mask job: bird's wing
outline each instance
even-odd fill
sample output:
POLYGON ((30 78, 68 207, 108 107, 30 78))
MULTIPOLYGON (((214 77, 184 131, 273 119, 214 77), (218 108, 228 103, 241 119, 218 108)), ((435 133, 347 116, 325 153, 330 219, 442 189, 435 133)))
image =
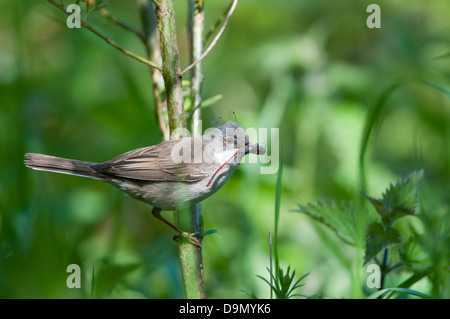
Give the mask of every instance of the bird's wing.
POLYGON ((95 165, 92 168, 97 171, 104 174, 139 180, 150 181, 173 181, 196 182, 208 176, 208 172, 203 169, 201 163, 189 163, 183 162, 177 163, 172 158, 171 150, 179 140, 173 141, 165 141, 158 145, 137 149, 120 155, 109 161, 95 165))

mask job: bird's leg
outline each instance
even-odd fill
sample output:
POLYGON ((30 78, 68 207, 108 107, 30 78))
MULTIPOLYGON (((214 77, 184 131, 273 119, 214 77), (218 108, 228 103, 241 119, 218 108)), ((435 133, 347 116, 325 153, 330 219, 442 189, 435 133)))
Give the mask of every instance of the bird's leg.
POLYGON ((181 236, 185 238, 190 241, 190 242, 196 246, 201 249, 203 247, 202 246, 198 239, 195 237, 196 233, 190 234, 192 233, 185 232, 180 229, 176 226, 169 222, 168 220, 161 216, 161 209, 156 207, 154 207, 152 211, 153 216, 160 220, 173 229, 181 236))

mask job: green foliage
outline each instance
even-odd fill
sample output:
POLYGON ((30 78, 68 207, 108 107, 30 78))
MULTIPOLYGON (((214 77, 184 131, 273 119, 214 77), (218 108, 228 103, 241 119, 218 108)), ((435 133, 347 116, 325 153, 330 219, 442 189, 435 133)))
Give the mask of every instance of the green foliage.
MULTIPOLYGON (((289 265, 285 273, 281 267, 277 268, 275 274, 268 268, 266 268, 269 273, 269 279, 259 275, 256 276, 264 281, 270 288, 274 295, 276 299, 291 299, 295 297, 301 297, 309 299, 314 299, 319 297, 321 295, 316 294, 309 296, 304 294, 298 293, 293 292, 304 285, 302 282, 310 273, 303 274, 300 278, 296 279, 295 276, 295 270, 291 271, 290 267, 289 265)), ((248 295, 254 299, 258 299, 257 295, 249 291, 241 289, 242 292, 248 295)))
MULTIPOLYGON (((281 161, 277 174, 277 178, 275 196, 274 221, 274 233, 273 246, 271 241, 270 243, 271 253, 273 248, 275 263, 275 273, 272 272, 271 268, 266 268, 270 276, 269 280, 259 275, 256 276, 268 284, 271 290, 271 297, 273 292, 276 299, 290 299, 294 297, 316 298, 319 295, 307 296, 303 294, 295 293, 293 292, 304 285, 300 282, 310 274, 308 272, 297 279, 295 277, 295 270, 291 271, 290 267, 289 265, 285 273, 279 263, 278 248, 278 231, 280 216, 280 211, 282 192, 283 163, 281 161)), ((240 290, 255 299, 258 299, 255 294, 246 290, 240 290)), ((270 261, 272 261, 271 257, 270 261)))
MULTIPOLYGON (((388 246, 389 254, 385 287, 412 289, 437 298, 449 298, 450 235, 449 183, 450 177, 450 115, 449 84, 450 2, 446 0, 413 0, 407 6, 395 1, 381 1, 382 29, 365 28, 367 3, 361 1, 241 0, 219 42, 203 62, 203 98, 223 96, 202 113, 204 131, 217 115, 227 120, 228 111, 235 111, 239 122, 246 128, 278 128, 283 146, 283 185, 278 188, 276 175, 261 175, 260 164, 243 163, 221 190, 201 204, 206 229, 219 229, 220 235, 204 237, 204 267, 209 298, 231 298, 242 295, 237 289, 245 287, 259 296, 267 295, 267 284, 253 275, 266 274, 267 230, 273 223, 274 194, 278 189, 282 196, 278 234, 279 259, 298 274, 311 273, 298 291, 306 295, 317 293, 328 298, 360 298, 375 292, 365 288, 364 259, 367 229, 374 221, 384 225, 381 216, 362 192, 382 201, 388 183, 423 167, 426 174, 415 214, 396 219, 392 227, 401 233, 402 242, 388 246), (311 217, 326 215, 332 231, 304 215, 288 213, 301 202, 311 217)), ((83 278, 91 279, 93 266, 98 273, 107 257, 116 265, 141 264, 139 268, 120 275, 109 295, 115 298, 183 298, 183 282, 180 274, 177 245, 172 239, 173 232, 152 219, 149 207, 126 197, 108 185, 74 177, 30 171, 23 166, 24 152, 38 152, 90 161, 104 161, 129 150, 158 143, 162 140, 155 120, 149 69, 113 48, 84 29, 70 31, 65 25, 66 16, 43 0, 0 1, 0 33, 3 41, 0 47, 0 153, 0 192, 0 298, 91 298, 91 283, 82 281, 82 289, 68 289, 65 284, 67 264, 80 264, 83 278)), ((88 22, 132 52, 145 54, 137 38, 100 16, 91 5, 88 22)), ((186 2, 174 0, 182 67, 189 64, 186 2)), ((138 29, 141 25, 135 1, 106 1, 108 12, 138 29)), ((211 0, 205 7, 205 30, 214 24, 229 4, 211 0)), ((383 249, 372 261, 382 264, 383 249)), ((397 293, 393 297, 408 298, 409 294, 397 293)))
POLYGON ((392 226, 397 219, 409 215, 414 215, 418 198, 419 187, 423 177, 423 171, 414 172, 405 178, 400 180, 394 185, 391 184, 387 190, 383 194, 381 199, 376 199, 366 195, 366 197, 373 205, 381 217, 382 223, 378 222, 369 222, 373 219, 370 214, 362 205, 358 206, 351 202, 347 203, 345 202, 337 203, 332 200, 326 202, 320 201, 316 204, 308 203, 308 206, 300 205, 298 211, 306 214, 330 228, 336 233, 339 238, 347 244, 354 246, 361 242, 363 228, 366 236, 365 249, 366 247, 365 262, 366 264, 380 252, 390 246, 401 242, 401 235, 399 231, 392 226))
MULTIPOLYGON (((280 212, 282 192, 282 186, 283 166, 283 162, 280 162, 277 174, 275 194, 274 220, 274 231, 273 250, 275 262, 275 268, 278 272, 279 267, 278 240, 278 232, 280 216, 280 212)), ((271 247, 272 250, 272 243, 270 243, 271 247)))
POLYGON ((381 217, 382 223, 375 222, 367 227, 367 237, 365 259, 366 264, 380 252, 392 245, 400 243, 402 238, 400 232, 392 226, 397 219, 410 215, 415 215, 418 201, 420 187, 423 177, 423 170, 420 171, 412 173, 403 179, 401 179, 394 185, 391 184, 387 190, 383 194, 381 199, 376 199, 366 196, 375 208, 378 213, 381 217))
POLYGON ((383 194, 381 199, 375 199, 366 195, 366 197, 373 205, 381 217, 383 224, 387 227, 394 224, 397 219, 409 215, 414 215, 416 211, 416 207, 418 202, 418 196, 423 176, 423 170, 412 173, 403 179, 401 179, 394 185, 391 184, 389 188, 383 194))
POLYGON ((349 245, 361 247, 364 240, 364 232, 366 224, 372 219, 370 215, 353 202, 348 202, 342 201, 338 203, 332 199, 327 201, 319 201, 315 204, 309 202, 306 206, 302 205, 298 205, 299 209, 297 212, 301 212, 306 214, 325 225, 333 230, 342 241, 349 245))
POLYGON ((367 211, 363 205, 356 204, 352 201, 348 202, 342 201, 338 203, 333 200, 323 201, 319 201, 315 204, 309 202, 306 206, 300 204, 298 211, 306 214, 333 230, 342 241, 349 245, 361 247, 361 243, 364 243, 363 236, 367 237, 365 245, 366 249, 365 264, 369 261, 384 249, 401 241, 401 234, 392 226, 397 219, 409 215, 414 215, 417 204, 420 185, 423 178, 423 170, 413 173, 403 179, 401 179, 394 185, 390 185, 383 194, 381 199, 376 199, 366 195, 365 196, 373 205, 381 218, 382 223, 374 222, 374 217, 367 211))
POLYGON ((367 237, 365 255, 364 261, 365 265, 379 253, 390 246, 397 244, 401 242, 401 235, 399 231, 394 228, 389 226, 387 227, 379 223, 373 223, 367 227, 367 237))
MULTIPOLYGON (((289 265, 285 274, 283 269, 279 267, 276 274, 272 273, 268 267, 267 270, 269 272, 271 280, 270 281, 263 277, 259 275, 256 276, 263 280, 270 288, 274 294, 276 299, 290 299, 296 297, 302 297, 310 299, 317 298, 319 295, 308 296, 298 293, 294 293, 295 290, 303 286, 305 284, 300 283, 309 273, 305 274, 299 278, 294 282, 295 278, 295 269, 291 274, 289 265)), ((254 293, 242 289, 241 291, 254 299, 259 299, 254 293)))
MULTIPOLYGON (((394 227, 395 222, 402 217, 411 216, 417 216, 417 210, 419 199, 419 192, 423 177, 423 170, 412 173, 392 184, 387 188, 380 199, 373 198, 365 195, 377 212, 380 222, 375 221, 365 226, 365 235, 366 233, 364 264, 368 263, 377 257, 379 253, 383 252, 383 260, 380 265, 383 279, 388 273, 401 266, 406 266, 413 274, 409 279, 396 288, 383 289, 369 296, 369 298, 390 298, 395 291, 425 298, 431 298, 427 295, 407 288, 421 279, 426 275, 430 275, 430 271, 432 263, 429 255, 424 249, 424 243, 420 244, 424 235, 414 234, 398 250, 400 262, 392 267, 388 265, 389 248, 402 243, 402 235, 399 229, 394 227)), ((333 230, 341 240, 348 244, 355 246, 356 230, 355 216, 367 214, 362 205, 355 209, 355 205, 342 203, 338 206, 335 202, 331 201, 326 203, 321 202, 317 204, 299 205, 299 212, 305 213, 333 230)))
POLYGON ((273 284, 265 278, 259 275, 256 276, 261 279, 268 284, 274 293, 276 299, 290 299, 296 297, 314 298, 317 296, 307 296, 303 294, 295 293, 293 292, 304 285, 301 281, 308 276, 309 273, 303 275, 295 281, 295 270, 291 272, 289 265, 285 274, 282 268, 278 268, 276 274, 274 274, 267 268, 268 271, 273 281, 273 284))
POLYGON ((367 297, 367 299, 379 299, 379 298, 383 299, 387 299, 389 298, 395 293, 407 294, 425 299, 431 299, 432 297, 428 295, 418 291, 410 289, 402 288, 386 288, 388 289, 383 289, 376 292, 367 297))
POLYGON ((400 261, 405 265, 412 270, 417 271, 423 271, 429 268, 429 266, 431 263, 430 257, 428 255, 421 245, 417 236, 411 236, 402 247, 398 250, 400 261))

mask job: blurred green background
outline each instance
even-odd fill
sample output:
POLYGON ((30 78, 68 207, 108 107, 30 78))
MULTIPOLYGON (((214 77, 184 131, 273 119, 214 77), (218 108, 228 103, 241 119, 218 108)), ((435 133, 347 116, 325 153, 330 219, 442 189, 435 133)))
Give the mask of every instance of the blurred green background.
MULTIPOLYGON (((446 0, 376 1, 381 8, 381 29, 368 29, 366 8, 372 1, 338 0, 241 0, 222 38, 204 61, 203 99, 222 93, 223 99, 203 111, 203 129, 209 128, 216 115, 226 120, 232 110, 244 128, 279 128, 283 167, 283 186, 278 244, 281 266, 290 265, 299 275, 310 272, 301 291, 306 294, 320 293, 324 298, 349 298, 362 296, 352 288, 352 273, 357 272, 364 278, 365 269, 351 269, 355 250, 335 240, 331 232, 304 215, 292 212, 298 205, 321 199, 351 200, 360 193, 358 161, 363 130, 370 109, 392 84, 402 82, 387 99, 366 156, 367 193, 377 197, 390 183, 414 170, 425 169, 422 200, 430 212, 441 212, 438 222, 448 222, 450 163, 450 2, 446 0)), ((10 1, 0 2, 0 298, 184 298, 184 291, 178 258, 178 245, 172 240, 173 232, 151 216, 149 206, 126 197, 107 183, 77 177, 32 171, 23 165, 23 153, 35 152, 90 161, 104 161, 129 150, 158 143, 161 139, 155 120, 149 68, 124 55, 86 30, 66 28, 63 14, 45 1, 10 1), (68 264, 81 265, 82 289, 69 289, 66 285, 68 264), (96 290, 91 291, 93 272, 96 290)), ((217 229, 220 233, 205 237, 203 253, 207 297, 212 298, 247 298, 241 289, 252 291, 261 298, 269 297, 268 286, 255 275, 268 277, 269 255, 269 230, 273 229, 276 175, 260 175, 260 164, 242 164, 219 192, 201 203, 205 229, 217 229)), ((89 21, 126 48, 144 56, 145 52, 137 38, 92 13, 89 21)), ((187 22, 187 1, 176 0, 175 7, 182 67, 188 65, 187 22)), ((112 13, 133 25, 140 27, 138 10, 135 1, 110 0, 106 3, 112 13)), ((213 24, 229 3, 205 0, 206 29, 213 24)), ((417 283, 417 289, 427 293, 431 284, 425 279, 417 283)), ((415 222, 413 216, 404 223, 415 222)))

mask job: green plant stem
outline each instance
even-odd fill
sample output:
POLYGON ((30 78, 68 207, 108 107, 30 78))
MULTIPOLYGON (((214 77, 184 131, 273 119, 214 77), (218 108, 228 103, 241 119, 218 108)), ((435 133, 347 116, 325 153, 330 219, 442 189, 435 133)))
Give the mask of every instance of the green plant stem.
MULTIPOLYGON (((190 24, 189 29, 191 44, 191 59, 196 59, 197 56, 201 55, 203 48, 201 44, 198 40, 198 37, 202 37, 203 33, 204 18, 203 5, 203 0, 189 0, 189 18, 190 24)), ((191 93, 192 109, 198 108, 191 116, 191 132, 192 136, 202 136, 201 115, 201 102, 202 100, 201 91, 203 80, 203 75, 201 71, 201 64, 198 64, 196 68, 193 69, 191 79, 191 93)), ((201 223, 201 205, 198 203, 191 207, 190 222, 194 231, 202 233, 203 231, 201 223)), ((197 250, 197 260, 199 267, 193 269, 194 273, 194 278, 201 278, 200 283, 193 283, 197 285, 202 285, 202 290, 201 295, 196 297, 205 298, 203 274, 203 267, 201 250, 197 250)))
MULTIPOLYGON (((201 57, 203 50, 203 45, 204 19, 203 0, 189 0, 189 25, 191 50, 191 63, 197 60, 201 57)), ((201 68, 201 63, 197 63, 192 69, 191 76, 191 107, 192 111, 191 120, 191 129, 193 137, 202 135, 201 126, 201 107, 202 97, 201 92, 203 80, 203 76, 201 68)))
POLYGON ((162 73, 166 92, 168 113, 169 118, 168 120, 171 139, 178 138, 173 135, 177 128, 186 128, 186 119, 183 104, 182 77, 179 75, 180 71, 180 67, 175 22, 173 4, 171 0, 161 0, 156 7, 157 22, 161 46, 162 66, 162 73))
MULTIPOLYGON (((269 257, 270 273, 273 274, 273 266, 272 249, 272 232, 270 229, 269 234, 269 257)), ((273 282, 273 278, 274 277, 270 276, 270 299, 273 299, 273 288, 272 290, 273 282)))
POLYGON ((388 261, 389 257, 389 254, 390 250, 388 246, 383 252, 383 256, 382 263, 380 269, 381 267, 380 289, 379 287, 379 291, 380 290, 384 289, 385 281, 386 276, 389 271, 388 261))
MULTIPOLYGON (((173 5, 171 0, 163 0, 155 2, 158 31, 161 45, 162 67, 162 73, 164 81, 169 119, 168 120, 171 139, 178 138, 174 133, 177 128, 186 128, 186 121, 183 104, 182 83, 182 78, 179 74, 180 72, 178 50, 173 5)), ((186 298, 191 299, 196 299, 205 298, 203 271, 201 250, 184 238, 180 236, 180 258, 184 282, 185 286, 186 298)), ((175 213, 175 217, 179 228, 191 233, 201 233, 200 210, 198 205, 191 207, 190 212, 178 209, 175 213)))
MULTIPOLYGON (((278 231, 280 211, 282 191, 282 182, 283 162, 281 161, 278 169, 276 185, 276 195, 275 199, 274 218, 274 232, 273 245, 273 249, 275 264, 275 273, 278 274, 279 268, 278 244, 278 231)), ((280 149, 280 158, 282 158, 282 149, 280 149)))
MULTIPOLYGON (((138 0, 142 25, 142 39, 147 52, 148 59, 160 65, 162 64, 161 47, 158 35, 154 3, 150 0, 138 0)), ((167 112, 167 105, 164 93, 164 81, 161 70, 152 68, 151 71, 153 95, 155 106, 155 116, 159 125, 161 134, 164 140, 170 140, 170 135, 167 118, 165 115, 167 112)))
MULTIPOLYGON (((181 237, 180 240, 180 259, 181 263, 186 296, 187 299, 205 299, 206 297, 204 283, 202 256, 202 250, 198 248, 190 242, 181 237)), ((191 232, 197 232, 201 233, 201 222, 200 224, 201 216, 200 205, 195 205, 186 210, 180 209, 174 214, 179 228, 191 232)))

